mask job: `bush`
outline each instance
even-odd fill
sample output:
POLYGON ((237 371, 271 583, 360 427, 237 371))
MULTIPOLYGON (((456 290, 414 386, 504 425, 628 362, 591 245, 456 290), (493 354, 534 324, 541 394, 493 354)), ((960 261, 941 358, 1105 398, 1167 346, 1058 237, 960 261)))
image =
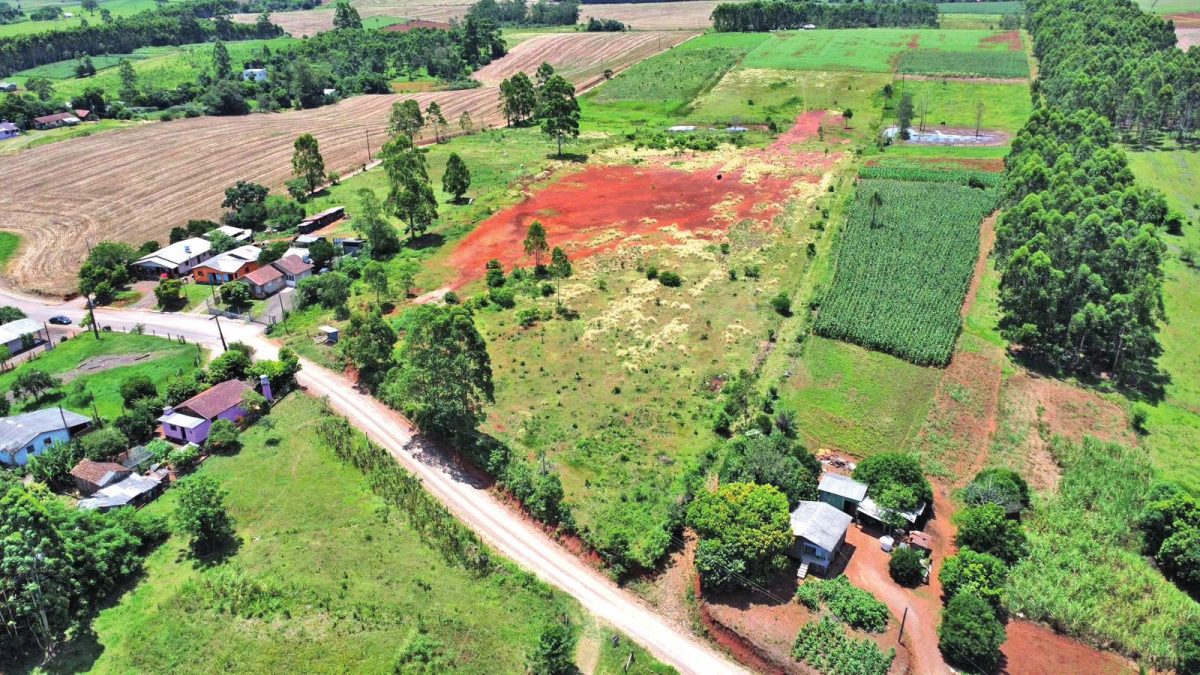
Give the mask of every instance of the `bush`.
POLYGON ((954 541, 961 548, 970 548, 978 552, 991 554, 1009 564, 1013 564, 1026 555, 1028 547, 1026 535, 1018 522, 1008 519, 1003 508, 994 504, 986 504, 981 506, 967 508, 955 515, 954 522, 959 527, 954 541))
POLYGON ((902 547, 894 550, 889 561, 889 574, 899 585, 911 587, 918 585, 924 580, 924 555, 915 548, 907 547, 902 547))
POLYGON ((947 661, 957 667, 973 672, 980 670, 990 672, 996 668, 1001 658, 1000 648, 1006 637, 1004 627, 997 617, 991 604, 976 594, 968 591, 959 593, 946 605, 939 631, 939 647, 947 661))
POLYGON ((752 432, 730 441, 719 471, 722 482, 751 482, 762 485, 774 485, 788 497, 789 508, 794 508, 803 500, 811 500, 817 497, 817 486, 821 471, 820 462, 800 444, 781 433, 768 435, 752 432))
POLYGON ((1144 403, 1137 403, 1132 406, 1130 421, 1131 427, 1139 434, 1143 435, 1147 433, 1146 425, 1149 415, 1149 409, 1144 403))
POLYGON ((771 307, 781 316, 788 317, 792 315, 792 306, 791 301, 787 294, 781 291, 770 300, 771 307))
POLYGON ((939 577, 946 599, 951 599, 961 591, 968 591, 976 594, 998 607, 1001 601, 1004 584, 1008 574, 1008 567, 1003 561, 992 555, 975 551, 969 548, 963 548, 956 555, 946 558, 943 562, 939 577))
POLYGON ((932 489, 921 468, 919 460, 916 456, 898 452, 885 452, 868 457, 858 464, 853 475, 854 479, 867 484, 874 495, 881 493, 891 485, 910 489, 916 502, 909 504, 901 504, 901 508, 913 508, 921 501, 928 502, 932 500, 932 489))
POLYGON ((191 443, 171 451, 168 457, 168 461, 173 468, 178 472, 186 471, 195 465, 200 455, 200 447, 191 443))
POLYGON ((798 635, 792 650, 793 658, 806 663, 819 672, 831 675, 887 675, 894 658, 894 648, 883 653, 874 642, 868 639, 853 639, 847 636, 845 630, 839 623, 828 617, 822 617, 820 621, 811 622, 804 625, 798 635))
POLYGON ((90 433, 82 437, 80 441, 85 457, 94 461, 107 461, 129 448, 128 439, 121 431, 114 427, 108 427, 90 433))
POLYGON ((1180 630, 1176 651, 1177 664, 1176 669, 1180 675, 1200 675, 1200 622, 1192 621, 1183 625, 1180 630))
POLYGON ((488 295, 489 299, 501 308, 510 309, 515 306, 515 295, 512 289, 508 288, 494 287, 489 290, 488 295))
POLYGON ((120 390, 122 398, 126 406, 131 406, 137 401, 142 399, 155 398, 158 393, 154 384, 147 375, 136 375, 126 379, 121 383, 120 390))
POLYGON ((210 452, 220 454, 232 454, 237 452, 242 448, 238 430, 230 420, 218 419, 212 423, 208 436, 205 442, 205 446, 210 452))
MULTIPOLYGON (((719 544, 707 544, 710 551, 717 550, 746 570, 735 579, 726 579, 727 583, 736 587, 749 583, 759 583, 784 565, 783 555, 792 541, 787 497, 774 486, 749 483, 729 483, 721 486, 716 492, 703 492, 693 501, 688 510, 688 520, 700 536, 701 541, 715 541, 719 544)), ((712 575, 703 577, 704 583, 716 586, 721 582, 712 575)), ((729 575, 720 575, 724 579, 729 575)))
POLYGON ((669 287, 678 287, 681 285, 682 281, 681 277, 676 273, 671 271, 664 271, 659 274, 658 277, 659 282, 664 286, 669 287))
POLYGON ((1001 506, 1008 513, 1018 513, 1030 505, 1030 494, 1028 484, 1017 472, 1002 468, 993 468, 980 471, 964 490, 963 501, 970 506, 978 506, 991 503, 1001 506))
POLYGON ((816 611, 821 603, 825 603, 833 614, 854 628, 878 634, 886 629, 890 616, 887 606, 875 598, 870 592, 853 586, 843 574, 832 580, 810 579, 797 588, 796 599, 812 611, 816 611))

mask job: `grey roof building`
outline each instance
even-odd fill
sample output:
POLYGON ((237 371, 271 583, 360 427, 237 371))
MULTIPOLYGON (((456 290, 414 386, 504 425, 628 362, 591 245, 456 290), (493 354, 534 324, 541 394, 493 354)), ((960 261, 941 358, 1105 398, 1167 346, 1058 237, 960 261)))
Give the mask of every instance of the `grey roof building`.
POLYGON ((26 347, 24 336, 31 335, 34 344, 42 341, 41 333, 43 325, 31 319, 25 318, 0 325, 0 345, 6 346, 13 355, 21 351, 26 347))
POLYGON ((816 567, 821 574, 827 572, 842 544, 852 520, 850 515, 824 502, 816 501, 802 501, 791 515, 790 521, 794 539, 793 545, 789 550, 789 555, 801 561, 800 576, 805 576, 810 567, 816 567))
POLYGON ((111 509, 126 506, 135 506, 143 504, 153 499, 159 492, 162 485, 161 481, 155 478, 134 473, 123 480, 100 489, 90 498, 81 500, 78 504, 78 509, 107 511, 111 509))
POLYGON ((866 498, 868 486, 849 477, 834 473, 824 473, 821 478, 818 487, 818 500, 848 513, 853 513, 859 504, 866 498))
MULTIPOLYGON (((885 510, 872 499, 868 497, 861 502, 858 507, 858 514, 865 516, 881 523, 884 523, 885 510)), ((922 501, 913 509, 909 511, 897 511, 897 514, 911 525, 915 524, 925 512, 926 508, 926 503, 922 501)))
POLYGON ((64 442, 77 433, 91 426, 91 418, 60 408, 49 408, 42 410, 28 412, 0 419, 0 464, 21 466, 27 463, 30 457, 39 454, 56 442, 64 442))

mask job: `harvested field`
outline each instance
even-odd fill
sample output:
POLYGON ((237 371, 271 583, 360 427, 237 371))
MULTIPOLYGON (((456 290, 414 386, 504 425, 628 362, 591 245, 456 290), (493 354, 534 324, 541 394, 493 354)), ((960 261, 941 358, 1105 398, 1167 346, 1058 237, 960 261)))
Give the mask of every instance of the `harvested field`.
MULTIPOLYGON (((417 19, 440 23, 444 23, 453 18, 460 18, 465 14, 471 3, 406 3, 401 0, 392 0, 383 4, 354 3, 363 19, 381 16, 399 16, 410 19, 417 19)), ((309 36, 321 32, 331 30, 334 14, 331 8, 272 13, 270 20, 295 37, 309 36)), ((255 23, 259 14, 250 13, 232 14, 233 21, 243 23, 255 23)))
POLYGON ((679 30, 706 29, 711 26, 711 15, 718 2, 714 0, 696 0, 692 1, 651 3, 626 3, 593 5, 585 4, 580 7, 580 16, 585 21, 588 16, 600 19, 616 19, 637 30, 679 30))
MULTIPOLYGON (((316 135, 328 169, 345 173, 367 162, 367 133, 374 151, 383 143, 388 113, 394 101, 412 97, 423 107, 436 100, 448 119, 456 119, 465 109, 478 127, 502 125, 496 88, 485 88, 409 95, 358 96, 320 109, 238 117, 206 117, 151 124, 31 149, 5 159, 6 170, 23 178, 24 190, 0 195, 0 228, 19 234, 26 243, 8 269, 8 280, 22 288, 54 295, 70 293, 75 287, 74 276, 89 244, 106 238, 137 244, 149 239, 166 240, 169 229, 190 219, 218 217, 224 189, 238 180, 253 180, 278 190, 289 177, 293 139, 306 132, 316 135), (63 173, 62 167, 77 164, 80 156, 98 170, 63 173)), ((574 39, 597 47, 590 34, 563 34, 537 43, 550 52, 524 46, 505 59, 515 58, 532 69, 549 57, 578 85, 592 74, 593 55, 571 46, 574 39), (577 68, 563 55, 573 55, 585 65, 577 68)), ((619 69, 652 54, 659 42, 641 35, 612 35, 605 67, 619 69)), ((514 73, 522 65, 504 66, 494 64, 493 73, 514 73)), ((665 47, 687 36, 672 32, 662 39, 665 47)))
POLYGON ((692 37, 696 33, 672 31, 668 32, 581 33, 545 34, 528 39, 515 46, 506 57, 482 68, 472 76, 486 86, 496 86, 519 71, 533 73, 542 62, 549 62, 558 73, 578 84, 593 84, 602 79, 604 70, 609 69, 617 72, 692 37))

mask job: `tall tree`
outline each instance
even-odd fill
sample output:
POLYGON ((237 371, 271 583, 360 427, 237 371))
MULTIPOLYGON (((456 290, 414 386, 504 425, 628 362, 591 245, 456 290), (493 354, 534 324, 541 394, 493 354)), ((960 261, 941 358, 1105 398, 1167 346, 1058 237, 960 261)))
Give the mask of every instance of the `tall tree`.
POLYGON ((902 94, 900 101, 897 106, 897 123, 900 138, 904 140, 908 140, 910 136, 910 132, 914 111, 912 93, 906 92, 902 94))
POLYGON ((178 483, 176 488, 179 492, 175 516, 180 531, 188 536, 190 549, 194 555, 204 555, 219 549, 234 537, 233 520, 227 513, 224 503, 225 492, 216 481, 207 476, 193 476, 178 483))
POLYGON ((310 134, 306 133, 298 137, 294 144, 294 152, 292 158, 292 164, 293 176, 304 181, 308 194, 314 192, 325 181, 325 165, 319 150, 318 140, 310 134))
POLYGON ((527 235, 523 242, 523 247, 525 254, 533 257, 535 262, 535 267, 542 268, 542 258, 549 250, 545 229, 540 221, 534 220, 527 231, 527 235))
POLYGON ((221 80, 231 79, 232 74, 232 65, 230 56, 228 50, 223 42, 219 40, 215 44, 213 50, 213 65, 214 79, 221 80))
POLYGON ((537 107, 537 94, 529 77, 522 72, 518 72, 512 78, 502 81, 500 88, 500 93, 502 108, 509 126, 519 125, 534 114, 537 107))
POLYGON ((377 260, 388 258, 400 250, 401 244, 395 230, 387 219, 381 203, 372 190, 364 187, 358 190, 360 205, 358 216, 352 221, 354 229, 367 240, 370 255, 377 260))
POLYGON ((424 125, 425 121, 418 103, 415 99, 407 99, 393 104, 389 118, 388 129, 389 134, 394 136, 402 134, 411 141, 424 125))
POLYGON ((471 183, 471 175, 465 163, 457 153, 451 153, 447 160, 446 167, 442 177, 442 188, 444 192, 453 196, 455 202, 461 202, 471 183))
MULTIPOLYGON (((379 311, 368 313, 357 313, 352 315, 340 348, 342 352, 354 366, 359 375, 359 380, 372 390, 382 382, 394 365, 393 351, 396 341, 396 333, 382 317, 379 311)), ((386 284, 386 273, 382 276, 386 284)), ((370 263, 377 267, 379 263, 370 263)))
POLYGON ((372 261, 363 268, 362 276, 365 283, 376 292, 376 300, 377 304, 382 303, 382 295, 388 292, 389 288, 389 280, 386 269, 377 261, 372 261))
POLYGON ((559 75, 552 75, 542 89, 541 105, 542 131, 557 140, 558 156, 562 156, 562 144, 564 137, 579 137, 580 109, 574 95, 575 87, 559 75))
POLYGON ((333 23, 334 29, 362 29, 363 25, 358 11, 346 0, 339 0, 335 4, 335 13, 333 23))
POLYGON ((123 101, 127 103, 132 103, 136 101, 138 97, 138 82, 137 75, 130 61, 126 58, 122 58, 119 63, 118 70, 121 83, 121 87, 119 93, 123 101))
POLYGON ((381 157, 390 186, 387 202, 390 209, 405 222, 406 231, 411 239, 423 234, 437 217, 437 203, 427 174, 424 156, 408 137, 402 135, 392 139, 382 148, 381 157))
POLYGON ((404 339, 399 351, 398 366, 391 371, 382 389, 382 400, 404 412, 423 432, 456 437, 472 432, 484 420, 484 405, 494 401, 494 390, 490 360, 484 340, 474 325, 471 312, 462 306, 448 305, 420 305, 404 315, 404 339))
POLYGON ((441 134, 447 123, 443 115, 439 104, 435 101, 431 101, 428 106, 426 112, 427 119, 432 126, 435 133, 435 142, 441 143, 442 139, 441 134))

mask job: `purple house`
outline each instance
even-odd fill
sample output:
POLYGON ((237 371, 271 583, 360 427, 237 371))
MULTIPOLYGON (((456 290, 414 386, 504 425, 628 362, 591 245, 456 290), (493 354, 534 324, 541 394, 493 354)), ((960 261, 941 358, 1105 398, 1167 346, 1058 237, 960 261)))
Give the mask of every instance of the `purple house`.
MULTIPOLYGON (((236 423, 246 415, 241 406, 243 394, 254 389, 253 385, 239 380, 229 380, 216 385, 174 407, 164 407, 163 414, 158 420, 161 424, 165 438, 181 443, 191 442, 201 446, 205 441, 214 420, 225 419, 236 423)), ((265 375, 261 377, 262 394, 269 402, 272 398, 270 385, 265 375)))

